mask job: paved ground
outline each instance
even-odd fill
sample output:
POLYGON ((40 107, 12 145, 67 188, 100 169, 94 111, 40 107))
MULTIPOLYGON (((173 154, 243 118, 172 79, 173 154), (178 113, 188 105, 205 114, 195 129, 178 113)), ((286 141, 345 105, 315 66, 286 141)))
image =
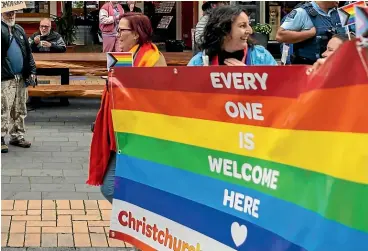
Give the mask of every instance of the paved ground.
MULTIPOLYGON (((105 200, 39 200, 2 200, 1 239, 2 247, 60 247, 80 248, 85 247, 99 247, 98 251, 110 247, 120 247, 116 250, 133 250, 131 245, 125 243, 117 240, 108 238, 111 213, 111 205, 105 200)), ((111 248, 105 250, 115 250, 111 248)))
POLYGON ((85 184, 88 172, 89 155, 89 151, 92 134, 90 130, 90 125, 94 121, 100 102, 98 99, 94 100, 90 99, 70 99, 70 105, 66 107, 64 106, 59 106, 59 99, 47 100, 40 108, 29 112, 26 120, 27 132, 26 139, 32 141, 32 147, 28 149, 19 148, 10 146, 9 153, 1 155, 2 159, 2 195, 2 200, 32 199, 37 200, 59 199, 72 200, 80 199, 84 200, 93 199, 103 199, 98 187, 91 187, 85 184))
POLYGON ((41 251, 45 250, 55 251, 78 250, 82 251, 119 250, 135 250, 128 244, 108 238, 111 206, 103 198, 98 187, 91 187, 85 184, 88 172, 89 151, 92 134, 90 130, 90 125, 94 120, 100 104, 100 100, 82 99, 70 99, 70 106, 59 106, 59 99, 48 99, 37 109, 29 112, 26 123, 28 129, 26 139, 32 141, 32 146, 29 150, 10 146, 9 153, 1 155, 2 159, 1 185, 2 189, 2 228, 1 237, 2 250, 13 251, 41 251))

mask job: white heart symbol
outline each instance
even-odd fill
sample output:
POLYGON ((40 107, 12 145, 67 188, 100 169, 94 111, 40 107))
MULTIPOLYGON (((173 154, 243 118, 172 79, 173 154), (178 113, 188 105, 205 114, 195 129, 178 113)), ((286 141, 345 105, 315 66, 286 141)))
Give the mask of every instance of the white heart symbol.
POLYGON ((247 237, 247 228, 245 225, 241 225, 240 227, 239 223, 235 222, 233 222, 231 226, 231 234, 234 242, 237 247, 238 247, 244 243, 247 237))

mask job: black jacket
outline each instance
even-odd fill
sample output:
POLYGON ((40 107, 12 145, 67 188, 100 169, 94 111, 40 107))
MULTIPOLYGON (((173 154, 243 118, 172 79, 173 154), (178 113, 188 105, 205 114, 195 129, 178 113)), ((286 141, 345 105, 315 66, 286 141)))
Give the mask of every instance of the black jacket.
MULTIPOLYGON (((23 79, 27 80, 31 74, 36 75, 36 67, 28 40, 25 33, 24 29, 20 26, 16 24, 12 29, 13 37, 19 45, 23 56, 23 79)), ((2 44, 1 49, 1 81, 10 80, 16 78, 11 68, 11 64, 7 55, 8 49, 10 46, 10 37, 8 25, 1 21, 1 40, 2 44)))
POLYGON ((39 52, 49 52, 54 53, 52 52, 58 53, 65 52, 66 50, 66 46, 64 41, 60 34, 56 32, 51 30, 49 34, 41 37, 41 33, 38 31, 31 36, 28 40, 30 44, 32 52, 36 53, 39 52), (39 43, 38 46, 34 41, 35 36, 40 36, 40 40, 42 41, 46 41, 51 43, 51 47, 47 48, 45 47, 41 47, 39 43))

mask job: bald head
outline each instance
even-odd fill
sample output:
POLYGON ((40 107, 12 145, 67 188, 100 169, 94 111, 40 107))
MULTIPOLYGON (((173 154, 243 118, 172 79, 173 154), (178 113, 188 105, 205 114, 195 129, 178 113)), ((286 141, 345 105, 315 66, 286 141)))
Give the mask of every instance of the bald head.
POLYGON ((42 36, 47 35, 50 33, 51 27, 51 20, 49 18, 45 18, 40 21, 40 32, 42 36))

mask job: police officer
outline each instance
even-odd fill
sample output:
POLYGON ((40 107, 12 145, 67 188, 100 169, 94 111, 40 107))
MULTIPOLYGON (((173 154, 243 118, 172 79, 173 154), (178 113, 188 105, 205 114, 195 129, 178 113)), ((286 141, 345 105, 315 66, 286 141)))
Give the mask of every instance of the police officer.
POLYGON ((15 23, 16 11, 10 11, 1 14, 1 65, 1 153, 8 153, 8 147, 5 141, 4 137, 7 133, 11 134, 9 144, 20 147, 27 148, 31 147, 31 142, 25 140, 25 118, 27 114, 26 104, 28 93, 26 86, 31 85, 36 86, 36 67, 24 29, 15 23))
POLYGON ((284 22, 279 29, 276 36, 277 42, 294 44, 293 49, 293 53, 291 60, 293 64, 309 64, 311 65, 317 61, 325 50, 329 39, 335 34, 340 34, 345 33, 344 27, 342 28, 340 19, 336 8, 338 7, 339 1, 312 1, 302 5, 290 12, 284 22))

